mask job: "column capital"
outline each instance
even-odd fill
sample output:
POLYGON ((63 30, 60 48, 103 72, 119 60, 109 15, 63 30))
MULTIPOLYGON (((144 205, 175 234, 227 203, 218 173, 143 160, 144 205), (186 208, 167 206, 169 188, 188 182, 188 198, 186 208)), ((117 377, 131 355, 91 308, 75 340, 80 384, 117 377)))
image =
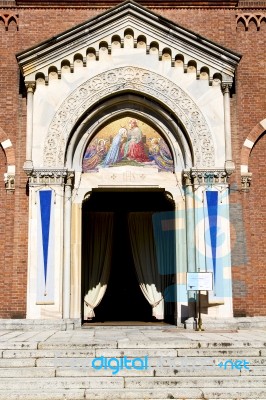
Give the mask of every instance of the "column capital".
POLYGON ((203 186, 218 185, 223 184, 228 185, 228 179, 231 174, 224 168, 191 168, 191 169, 183 171, 183 177, 184 185, 188 186, 192 185, 203 186))
POLYGON ((14 192, 15 190, 15 173, 11 173, 7 172, 8 173, 4 173, 4 179, 6 190, 9 192, 14 192))
POLYGON ((222 92, 225 96, 225 94, 230 94, 230 90, 232 86, 232 84, 230 83, 223 83, 221 86, 222 92))
POLYGON ((65 177, 65 186, 70 186, 72 188, 73 186, 75 174, 74 171, 67 171, 67 173, 65 177))
POLYGON ((251 172, 241 173, 241 181, 242 191, 244 192, 248 192, 250 189, 252 178, 252 174, 251 172))
POLYGON ((28 82, 25 82, 26 90, 27 88, 27 93, 34 93, 36 86, 36 82, 32 81, 28 82))
POLYGON ((71 186, 73 185, 74 173, 73 171, 69 171, 66 169, 60 169, 36 168, 30 169, 24 168, 24 172, 25 171, 29 178, 29 186, 51 185, 64 186, 64 185, 71 186))

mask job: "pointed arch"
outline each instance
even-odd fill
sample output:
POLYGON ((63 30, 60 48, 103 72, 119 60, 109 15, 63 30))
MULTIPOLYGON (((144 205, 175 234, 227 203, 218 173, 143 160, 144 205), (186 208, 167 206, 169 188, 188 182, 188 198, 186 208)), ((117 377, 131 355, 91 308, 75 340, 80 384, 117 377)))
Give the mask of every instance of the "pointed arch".
POLYGON ((7 163, 7 170, 5 174, 4 175, 4 180, 6 185, 6 189, 9 190, 14 190, 15 178, 15 152, 11 141, 6 134, 2 128, 0 128, 0 143, 3 150, 5 154, 7 163))
POLYGON ((250 133, 245 140, 241 150, 241 171, 242 189, 247 190, 249 189, 252 177, 252 173, 249 170, 249 160, 252 149, 256 143, 266 130, 266 118, 265 118, 252 129, 250 133))
POLYGON ((213 139, 211 131, 203 114, 198 106, 188 94, 176 84, 165 77, 156 73, 142 68, 125 66, 104 72, 93 77, 81 85, 72 92, 57 111, 51 123, 44 143, 43 158, 43 162, 46 167, 64 167, 65 161, 66 147, 73 129, 75 125, 90 108, 101 100, 109 97, 113 94, 134 93, 139 93, 161 103, 183 126, 188 136, 193 149, 194 166, 199 167, 211 167, 215 165, 215 151, 213 139))

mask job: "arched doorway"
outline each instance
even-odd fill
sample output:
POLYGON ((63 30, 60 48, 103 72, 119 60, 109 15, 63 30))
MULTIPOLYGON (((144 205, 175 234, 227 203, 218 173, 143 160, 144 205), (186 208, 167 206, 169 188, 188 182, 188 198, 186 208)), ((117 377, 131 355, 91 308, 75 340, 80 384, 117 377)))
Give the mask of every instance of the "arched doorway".
MULTIPOLYGON (((91 213, 112 213, 113 225, 111 243, 112 249, 108 256, 110 257, 110 273, 107 283, 107 288, 101 301, 94 309, 95 316, 91 321, 96 322, 124 321, 157 322, 162 321, 174 323, 175 307, 175 301, 164 304, 164 319, 158 319, 152 316, 152 307, 140 288, 141 280, 137 270, 136 259, 132 245, 132 238, 130 230, 130 216, 137 214, 139 219, 147 218, 147 214, 153 215, 173 211, 174 207, 173 201, 168 198, 164 190, 140 190, 132 189, 102 190, 93 190, 89 198, 83 204, 82 223, 82 261, 83 299, 88 289, 89 282, 84 282, 88 277, 88 269, 92 269, 94 265, 89 265, 86 252, 94 233, 93 229, 88 229, 87 225, 90 220, 91 213)), ((137 251, 146 252, 146 257, 153 257, 145 247, 147 243, 145 239, 137 251)), ((149 284, 153 284, 151 274, 146 275, 148 271, 143 271, 143 280, 149 284)), ((167 276, 167 281, 172 283, 176 278, 174 274, 167 276)), ((149 267, 151 261, 147 259, 147 264, 144 269, 149 267)), ((155 273, 160 273, 157 264, 155 273)), ((161 276, 162 280, 166 283, 165 276, 161 276)), ((156 237, 153 245, 156 249, 156 237)))

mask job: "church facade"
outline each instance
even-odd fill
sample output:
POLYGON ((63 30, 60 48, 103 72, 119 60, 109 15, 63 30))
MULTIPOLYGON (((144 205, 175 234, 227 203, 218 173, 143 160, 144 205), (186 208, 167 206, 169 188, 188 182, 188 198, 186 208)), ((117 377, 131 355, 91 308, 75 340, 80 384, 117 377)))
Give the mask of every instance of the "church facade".
POLYGON ((2 73, 1 165, 3 179, 1 187, 1 288, 0 317, 5 318, 51 319, 77 319, 81 321, 168 321, 175 324, 197 316, 199 300, 206 319, 252 316, 266 316, 264 159, 266 120, 265 80, 266 2, 229 0, 148 2, 110 2, 14 0, 1 2, 1 69, 2 73))

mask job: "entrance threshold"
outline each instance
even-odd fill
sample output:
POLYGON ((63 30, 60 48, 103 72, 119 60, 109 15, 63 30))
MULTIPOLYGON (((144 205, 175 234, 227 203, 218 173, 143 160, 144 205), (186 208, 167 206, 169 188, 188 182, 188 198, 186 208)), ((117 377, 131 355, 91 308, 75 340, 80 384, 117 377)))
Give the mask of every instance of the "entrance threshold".
POLYGON ((150 327, 157 326, 165 327, 174 326, 170 324, 163 321, 150 322, 138 321, 105 321, 103 322, 84 322, 82 326, 82 328, 86 328, 98 326, 131 326, 129 327, 136 326, 148 326, 150 327))

